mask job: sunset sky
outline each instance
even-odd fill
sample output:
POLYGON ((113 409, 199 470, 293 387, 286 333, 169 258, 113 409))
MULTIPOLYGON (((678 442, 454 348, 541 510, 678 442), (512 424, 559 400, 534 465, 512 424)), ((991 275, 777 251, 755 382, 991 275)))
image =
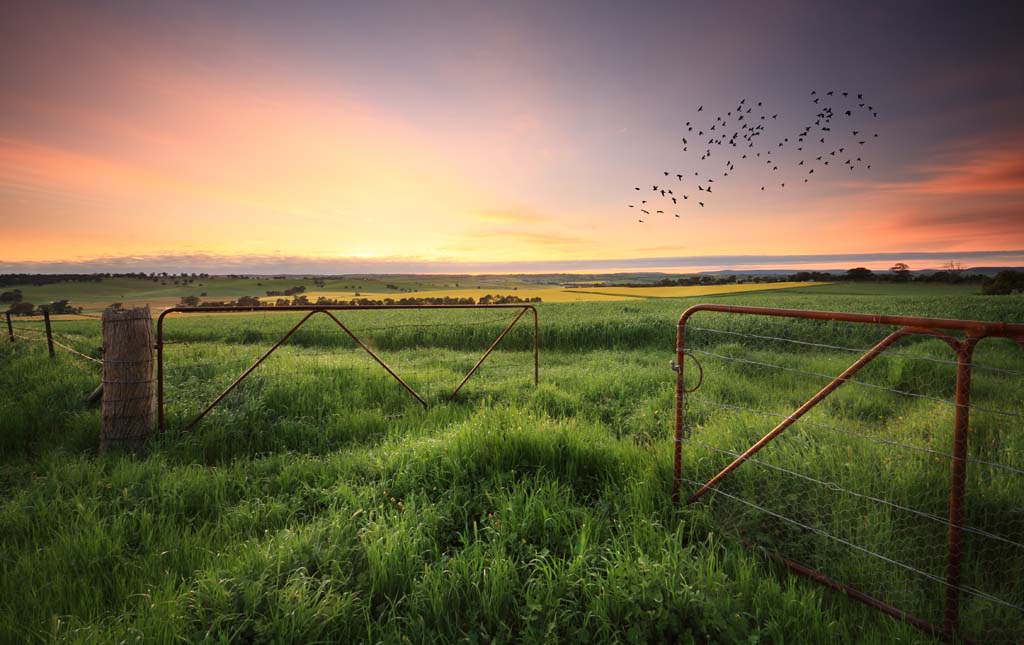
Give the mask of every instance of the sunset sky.
POLYGON ((913 268, 936 267, 949 258, 970 266, 1024 264, 1024 11, 1019 3, 831 3, 423 2, 233 3, 22 3, 5 0, 0 15, 0 271, 244 269, 293 272, 624 270, 774 266, 885 266, 904 256, 913 268), (655 184, 664 169, 687 169, 696 162, 678 144, 699 104, 711 114, 733 108, 740 98, 762 100, 780 115, 779 135, 813 116, 809 91, 861 91, 877 110, 868 171, 822 173, 811 183, 762 191, 763 170, 739 168, 707 206, 637 223, 633 186, 655 184))

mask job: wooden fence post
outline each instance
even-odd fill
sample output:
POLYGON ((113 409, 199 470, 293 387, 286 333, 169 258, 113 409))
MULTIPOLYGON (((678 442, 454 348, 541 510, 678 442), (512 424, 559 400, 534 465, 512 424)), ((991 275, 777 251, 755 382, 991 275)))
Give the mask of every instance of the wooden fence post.
POLYGON ((122 447, 131 451, 139 451, 154 431, 155 391, 153 376, 153 340, 152 317, 148 306, 128 309, 106 309, 102 316, 102 346, 103 360, 102 423, 100 434, 100 453, 114 447, 122 447))
POLYGON ((44 317, 45 329, 48 346, 48 349, 50 358, 55 358, 55 353, 49 311, 44 309, 43 313, 44 317))
POLYGON ((14 342, 15 339, 11 317, 11 314, 8 310, 5 314, 7 326, 9 337, 10 342, 14 342))

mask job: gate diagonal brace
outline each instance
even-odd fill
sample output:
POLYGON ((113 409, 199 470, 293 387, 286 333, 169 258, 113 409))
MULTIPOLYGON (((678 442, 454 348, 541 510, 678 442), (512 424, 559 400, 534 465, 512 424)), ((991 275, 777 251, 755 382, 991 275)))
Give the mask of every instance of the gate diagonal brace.
POLYGON ((958 349, 960 343, 954 338, 934 330, 911 327, 904 327, 889 334, 791 414, 712 478, 687 499, 687 503, 691 504, 695 502, 746 461, 778 436, 839 387, 886 350, 890 346, 906 336, 914 334, 923 334, 936 336, 958 349))
POLYGON ((247 369, 205 408, 185 429, 190 429, 195 426, 236 387, 246 378, 262 363, 312 317, 319 313, 325 314, 339 326, 359 347, 365 351, 411 394, 415 398, 426 408, 428 403, 402 379, 376 354, 336 318, 333 314, 325 310, 313 310, 306 315, 256 361, 247 369))

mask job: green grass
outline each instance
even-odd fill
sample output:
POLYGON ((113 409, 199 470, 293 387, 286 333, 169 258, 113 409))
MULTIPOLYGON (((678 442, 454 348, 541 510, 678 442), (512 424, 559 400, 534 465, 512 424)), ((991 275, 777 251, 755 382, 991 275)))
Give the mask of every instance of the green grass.
MULTIPOLYGON (((673 375, 669 368, 678 317, 690 300, 541 305, 541 385, 531 385, 531 326, 518 326, 453 403, 443 400, 511 316, 506 312, 353 312, 341 318, 433 404, 425 411, 325 319, 314 320, 193 432, 181 431, 187 421, 297 318, 293 314, 175 317, 166 322, 169 432, 142 458, 97 454, 99 413, 82 402, 98 378, 65 354, 50 362, 40 344, 0 342, 0 641, 238 640, 263 642, 686 641, 920 642, 921 633, 787 572, 744 542, 752 540, 889 599, 933 621, 941 621, 941 586, 765 515, 721 495, 680 511, 671 507, 673 375)), ((770 465, 940 515, 948 498, 948 465, 932 455, 821 429, 823 424, 926 449, 948 451, 951 410, 939 402, 848 385, 723 486, 722 491, 940 574, 945 535, 929 523, 771 469, 770 465)), ((771 427, 771 418, 714 406, 723 403, 785 415, 822 384, 811 376, 699 355, 708 377, 689 407, 694 439, 720 449, 740 450, 771 427)), ((1024 300, 896 289, 887 294, 837 293, 832 285, 804 290, 701 298, 726 303, 1024 321, 1024 300)), ((856 357, 851 353, 692 329, 691 347, 785 367, 835 374, 856 357)), ((1024 488, 1017 474, 974 467, 968 486, 967 523, 1024 543, 1024 488)), ((863 381, 947 399, 952 385, 950 366, 925 359, 949 359, 947 347, 915 340, 862 373, 863 381)), ((692 326, 866 348, 884 331, 875 328, 698 314, 692 326)), ((971 538, 963 581, 997 597, 1024 604, 1020 578, 997 573, 1024 570, 1020 548, 971 538)), ((1024 468, 1024 442, 1018 418, 975 412, 971 457, 1024 468)), ((1024 625, 1020 614, 965 601, 964 627, 973 638, 1013 638, 1024 625)), ((1020 377, 978 372, 974 386, 976 404, 1024 414, 1020 377)), ((702 481, 727 457, 694 442, 684 450, 684 476, 702 481)), ((1024 368, 1023 351, 988 340, 979 347, 978 362, 1007 369, 1024 368)), ((86 352, 99 344, 97 322, 56 324, 60 337, 86 352)))

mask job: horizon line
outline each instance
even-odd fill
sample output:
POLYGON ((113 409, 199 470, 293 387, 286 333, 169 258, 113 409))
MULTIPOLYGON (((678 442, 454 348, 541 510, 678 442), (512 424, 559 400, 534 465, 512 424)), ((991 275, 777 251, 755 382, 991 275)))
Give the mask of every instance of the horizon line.
MULTIPOLYGON (((215 274, 310 274, 333 275, 374 274, 528 274, 596 272, 660 272, 687 269, 691 272, 719 270, 803 270, 849 268, 853 264, 876 268, 887 263, 920 261, 936 263, 974 261, 987 261, 993 266, 1024 266, 1024 250, 997 250, 993 251, 920 251, 828 254, 793 254, 674 256, 522 261, 475 261, 397 257, 329 257, 259 254, 226 255, 200 252, 111 256, 66 260, 0 262, 0 273, 58 274, 63 273, 126 273, 195 272, 215 274)), ((937 266, 910 267, 916 271, 941 268, 937 266)))

